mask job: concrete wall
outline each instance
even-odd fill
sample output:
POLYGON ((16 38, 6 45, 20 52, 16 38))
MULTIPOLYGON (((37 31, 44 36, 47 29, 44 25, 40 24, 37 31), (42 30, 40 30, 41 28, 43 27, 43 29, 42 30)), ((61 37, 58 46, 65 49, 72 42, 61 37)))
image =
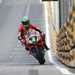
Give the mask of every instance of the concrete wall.
POLYGON ((44 5, 45 11, 46 25, 46 31, 47 35, 46 33, 46 39, 48 47, 52 49, 51 50, 53 49, 54 51, 56 48, 56 36, 59 31, 59 2, 57 1, 53 1, 55 2, 52 1, 50 2, 45 2, 44 5))
POLYGON ((51 38, 51 46, 55 52, 56 50, 56 38, 57 34, 59 31, 59 2, 57 1, 49 3, 51 4, 51 10, 50 8, 51 12, 50 21, 49 23, 50 27, 50 32, 51 36, 50 34, 51 38))

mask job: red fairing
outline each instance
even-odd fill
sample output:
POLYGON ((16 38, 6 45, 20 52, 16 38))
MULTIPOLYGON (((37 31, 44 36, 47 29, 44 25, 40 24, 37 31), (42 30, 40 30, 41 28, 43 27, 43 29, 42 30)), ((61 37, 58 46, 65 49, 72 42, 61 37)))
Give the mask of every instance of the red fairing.
POLYGON ((29 43, 25 46, 28 47, 29 49, 34 48, 43 47, 44 42, 42 38, 38 41, 37 42, 35 45, 29 43))

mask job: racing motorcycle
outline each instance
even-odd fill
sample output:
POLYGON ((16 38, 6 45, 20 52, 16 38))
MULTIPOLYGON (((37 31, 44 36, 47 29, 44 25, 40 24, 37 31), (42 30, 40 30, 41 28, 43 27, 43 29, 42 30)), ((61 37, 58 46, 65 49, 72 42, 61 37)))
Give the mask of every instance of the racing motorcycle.
POLYGON ((26 36, 24 37, 28 39, 26 39, 26 44, 25 45, 26 49, 30 51, 30 54, 34 56, 39 62, 40 64, 44 64, 45 62, 44 54, 45 55, 44 47, 43 43, 44 45, 43 37, 39 32, 31 31, 33 32, 28 32, 26 36))

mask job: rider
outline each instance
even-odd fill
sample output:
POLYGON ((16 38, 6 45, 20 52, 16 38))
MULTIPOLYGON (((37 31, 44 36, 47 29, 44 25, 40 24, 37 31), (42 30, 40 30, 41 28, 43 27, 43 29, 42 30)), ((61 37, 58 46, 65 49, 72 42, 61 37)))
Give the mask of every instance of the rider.
MULTIPOLYGON (((24 35, 26 35, 26 34, 30 28, 31 29, 33 30, 33 29, 37 31, 41 34, 42 34, 42 35, 44 39, 45 42, 45 35, 45 34, 42 33, 40 29, 38 29, 38 28, 35 24, 35 26, 31 24, 30 23, 29 17, 28 16, 24 16, 21 20, 21 24, 19 25, 19 29, 17 30, 19 30, 18 34, 18 38, 22 43, 23 44, 27 43, 25 42, 25 38, 24 35)), ((47 43, 44 43, 44 47, 46 50, 50 50, 49 49, 46 44, 47 43)), ((26 47, 26 49, 27 49, 27 48, 26 47)))

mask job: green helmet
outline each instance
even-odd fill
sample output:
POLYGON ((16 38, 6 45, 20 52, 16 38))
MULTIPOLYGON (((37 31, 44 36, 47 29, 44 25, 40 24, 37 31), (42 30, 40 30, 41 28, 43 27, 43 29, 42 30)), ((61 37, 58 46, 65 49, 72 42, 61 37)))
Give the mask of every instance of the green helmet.
POLYGON ((24 26, 26 30, 28 30, 30 25, 30 21, 28 16, 24 16, 21 20, 21 22, 24 26))
POLYGON ((21 20, 21 22, 25 22, 29 20, 29 17, 28 16, 24 16, 21 20))

